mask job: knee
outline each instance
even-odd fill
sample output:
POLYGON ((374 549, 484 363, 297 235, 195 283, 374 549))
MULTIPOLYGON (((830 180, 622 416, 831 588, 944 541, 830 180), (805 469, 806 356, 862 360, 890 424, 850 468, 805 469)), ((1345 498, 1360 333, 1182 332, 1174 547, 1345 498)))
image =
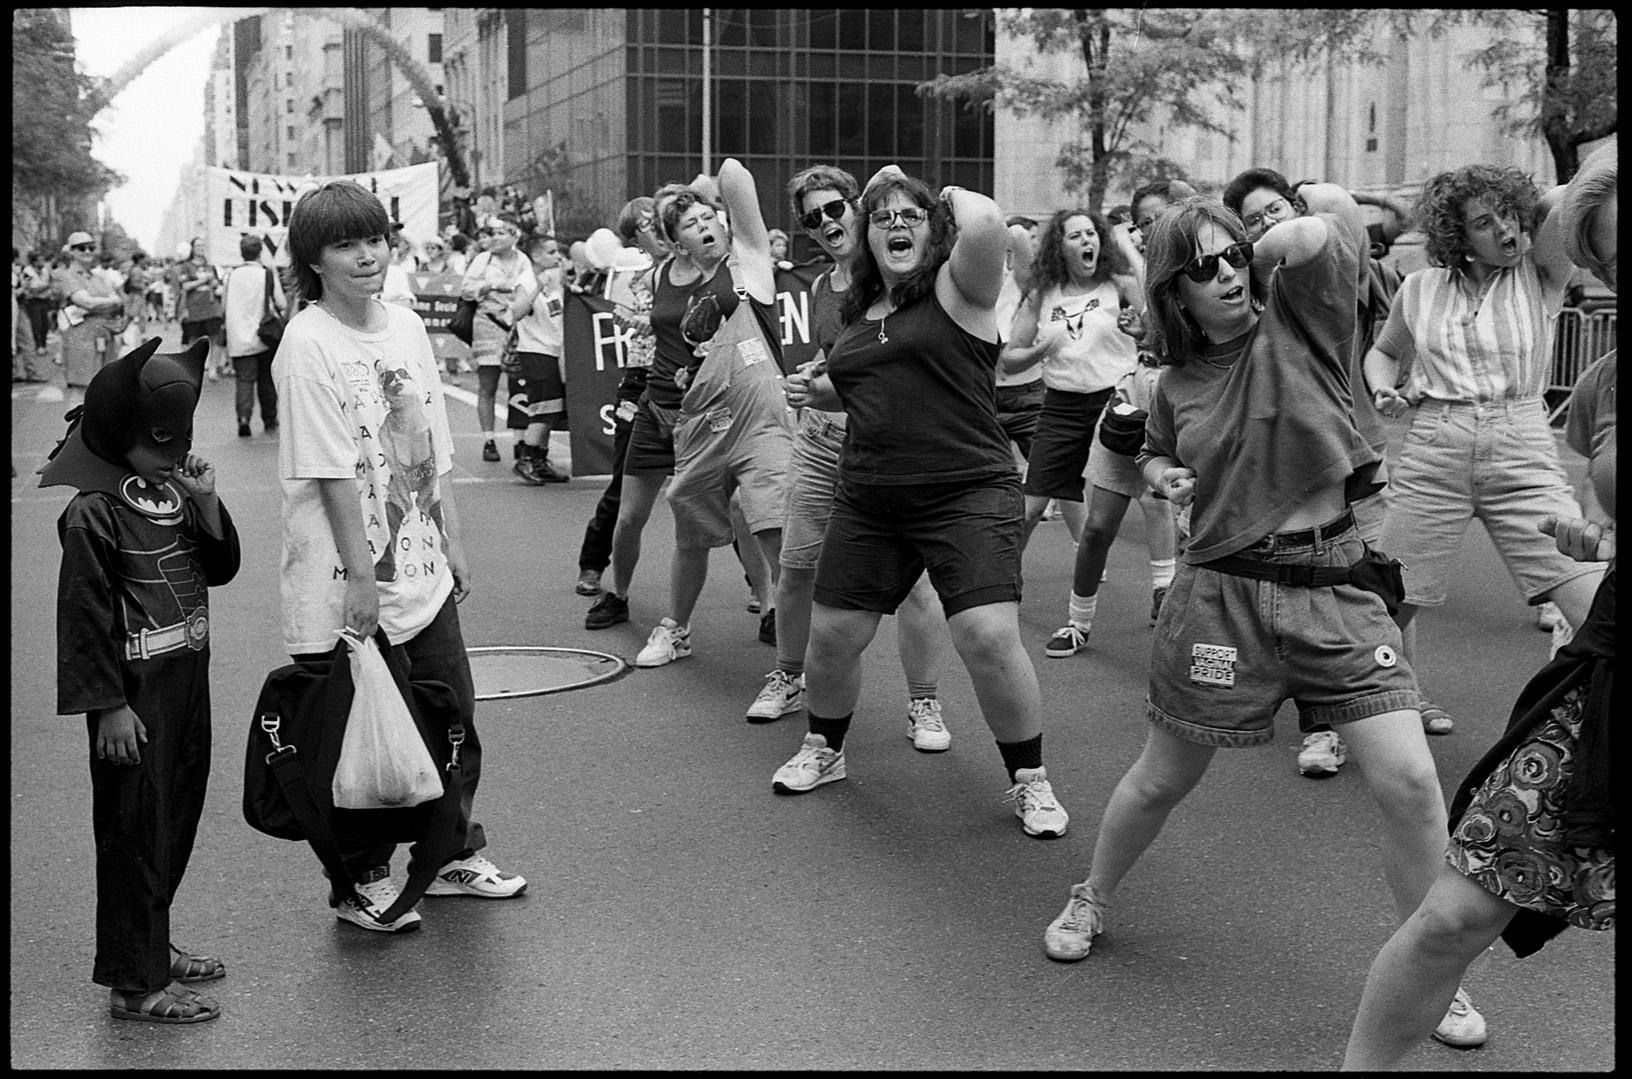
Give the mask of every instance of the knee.
POLYGON ((1469 962, 1500 933, 1512 916, 1512 908, 1498 902, 1476 905, 1444 901, 1440 892, 1435 891, 1430 894, 1408 920, 1412 930, 1413 950, 1428 956, 1452 957, 1469 962))
POLYGON ((1445 813, 1444 798, 1431 757, 1424 754, 1424 759, 1393 767, 1375 782, 1374 792, 1380 808, 1386 815, 1415 822, 1424 822, 1436 819, 1443 821, 1445 813))

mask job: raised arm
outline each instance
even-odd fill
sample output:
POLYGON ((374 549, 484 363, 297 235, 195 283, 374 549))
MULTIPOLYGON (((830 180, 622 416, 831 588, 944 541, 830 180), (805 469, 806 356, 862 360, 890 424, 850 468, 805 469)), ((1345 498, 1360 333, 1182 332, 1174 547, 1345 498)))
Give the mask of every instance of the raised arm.
POLYGON ((1555 313, 1562 305, 1564 292, 1574 273, 1575 267, 1566 253, 1558 209, 1566 189, 1563 184, 1552 188, 1543 194, 1541 200, 1545 215, 1534 232, 1532 253, 1542 283, 1547 309, 1555 313))
POLYGON ((1008 234, 1001 209, 990 198, 957 186, 947 186, 940 195, 950 211, 958 233, 947 265, 952 283, 970 307, 993 308, 1003 284, 1003 261, 1008 242, 1008 234))
POLYGON ((1328 225, 1325 219, 1314 215, 1326 213, 1335 215, 1340 226, 1350 233, 1362 252, 1366 251, 1364 227, 1358 206, 1347 190, 1336 184, 1311 182, 1299 186, 1297 193, 1308 207, 1308 214, 1276 224, 1266 231, 1254 245, 1254 271, 1266 273, 1277 265, 1295 267, 1311 261, 1325 247, 1328 237, 1328 225))
POLYGON ((761 302, 770 302, 775 296, 775 282, 769 244, 769 231, 764 221, 758 200, 756 185, 751 173, 736 158, 728 158, 721 164, 716 180, 720 197, 727 211, 732 246, 747 280, 750 293, 761 302))

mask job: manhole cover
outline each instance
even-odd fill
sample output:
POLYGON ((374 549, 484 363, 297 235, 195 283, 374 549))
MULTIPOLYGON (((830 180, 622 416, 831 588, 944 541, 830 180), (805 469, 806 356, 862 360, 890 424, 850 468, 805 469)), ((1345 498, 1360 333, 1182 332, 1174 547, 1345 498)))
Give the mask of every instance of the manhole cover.
POLYGON ((505 699, 567 691, 605 682, 627 672, 625 660, 613 655, 581 649, 522 646, 467 647, 477 700, 505 699))

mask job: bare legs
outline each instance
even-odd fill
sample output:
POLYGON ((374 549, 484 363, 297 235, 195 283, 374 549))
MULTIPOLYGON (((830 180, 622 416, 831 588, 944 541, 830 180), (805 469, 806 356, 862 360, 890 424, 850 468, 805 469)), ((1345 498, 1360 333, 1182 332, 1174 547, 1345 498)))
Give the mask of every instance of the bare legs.
MULTIPOLYGON (((1025 495, 1025 513, 1023 523, 1021 550, 1024 550, 1050 499, 1046 496, 1025 495)), ((1086 513, 1086 507, 1083 501, 1073 501, 1058 499, 1056 503, 1066 523, 1073 542, 1078 542, 1086 513)))

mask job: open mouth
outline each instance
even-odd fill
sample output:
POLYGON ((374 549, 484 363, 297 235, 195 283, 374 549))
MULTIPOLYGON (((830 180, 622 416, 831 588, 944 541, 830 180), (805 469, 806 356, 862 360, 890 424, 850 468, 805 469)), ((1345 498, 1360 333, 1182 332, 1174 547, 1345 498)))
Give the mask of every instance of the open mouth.
POLYGON ((842 226, 835 224, 823 229, 821 234, 824 241, 830 245, 836 246, 842 242, 845 232, 842 226))
POLYGON ((912 241, 909 237, 901 236, 892 236, 886 243, 886 251, 892 255, 900 255, 910 253, 914 247, 912 241))
POLYGON ((1227 302, 1234 302, 1242 298, 1245 290, 1242 286, 1238 285, 1233 287, 1221 295, 1221 299, 1227 302))

